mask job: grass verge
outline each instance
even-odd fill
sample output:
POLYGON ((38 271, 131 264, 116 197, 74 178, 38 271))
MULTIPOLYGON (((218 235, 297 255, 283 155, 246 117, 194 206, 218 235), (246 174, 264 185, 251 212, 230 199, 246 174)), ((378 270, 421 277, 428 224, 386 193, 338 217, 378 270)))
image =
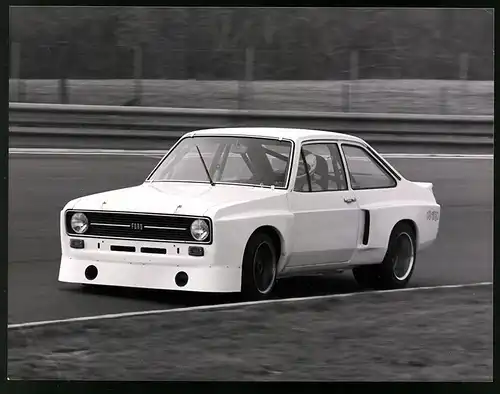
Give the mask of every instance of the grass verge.
POLYGON ((492 381, 493 328, 492 285, 475 287, 378 294, 361 294, 351 297, 272 304, 204 311, 177 312, 159 315, 65 324, 20 330, 8 330, 8 376, 12 379, 153 380, 361 380, 492 381))
MULTIPOLYGON (((406 80, 309 81, 255 81, 247 84, 235 81, 157 80, 142 80, 142 106, 203 108, 283 110, 340 112, 346 110, 351 112, 449 114, 464 114, 493 115, 494 81, 406 80), (347 86, 350 92, 347 100, 347 86)), ((69 101, 73 104, 124 105, 134 98, 134 80, 68 80, 69 101)), ((60 103, 58 80, 28 80, 24 81, 10 80, 9 89, 9 101, 17 101, 18 93, 21 93, 20 101, 39 103, 60 103)))

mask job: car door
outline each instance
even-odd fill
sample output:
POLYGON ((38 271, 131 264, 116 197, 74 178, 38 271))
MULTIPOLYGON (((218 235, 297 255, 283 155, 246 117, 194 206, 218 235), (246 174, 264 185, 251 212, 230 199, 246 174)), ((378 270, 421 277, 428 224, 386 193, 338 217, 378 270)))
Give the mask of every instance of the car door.
POLYGON ((350 179, 350 184, 360 209, 364 211, 370 212, 371 219, 369 220, 368 235, 366 240, 368 249, 362 251, 367 245, 363 245, 359 250, 363 253, 358 253, 351 261, 352 264, 363 264, 372 260, 374 255, 381 260, 387 244, 387 239, 380 237, 380 231, 372 230, 383 225, 380 221, 374 220, 374 212, 381 213, 392 210, 387 202, 397 200, 399 193, 397 187, 399 177, 388 167, 366 148, 358 144, 349 142, 342 142, 341 147, 350 179))
POLYGON ((294 216, 294 220, 291 235, 291 255, 287 267, 294 267, 335 263, 344 263, 349 261, 357 248, 359 236, 359 227, 361 219, 361 211, 358 206, 353 191, 348 188, 345 169, 342 161, 338 144, 330 141, 322 142, 305 142, 301 148, 298 160, 298 168, 293 189, 288 195, 289 207, 294 216), (308 162, 307 172, 303 162, 308 162))

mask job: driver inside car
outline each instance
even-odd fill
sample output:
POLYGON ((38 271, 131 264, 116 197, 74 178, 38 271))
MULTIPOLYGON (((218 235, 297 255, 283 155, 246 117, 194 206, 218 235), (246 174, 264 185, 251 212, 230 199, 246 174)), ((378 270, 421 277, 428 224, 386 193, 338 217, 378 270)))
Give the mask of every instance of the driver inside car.
POLYGON ((308 175, 305 170, 302 156, 299 164, 294 191, 310 191, 309 187, 308 174, 311 183, 311 191, 320 191, 327 190, 328 180, 328 168, 326 160, 322 157, 304 149, 304 155, 306 159, 308 175))

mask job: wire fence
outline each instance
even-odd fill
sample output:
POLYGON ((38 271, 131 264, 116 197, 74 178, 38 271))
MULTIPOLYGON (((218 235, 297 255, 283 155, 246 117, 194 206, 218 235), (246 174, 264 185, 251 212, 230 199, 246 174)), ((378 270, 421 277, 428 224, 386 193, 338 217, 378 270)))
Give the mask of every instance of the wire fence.
POLYGON ((166 48, 154 49, 147 46, 137 46, 133 47, 115 46, 110 50, 104 46, 94 45, 82 49, 63 41, 53 45, 30 46, 24 50, 20 43, 12 42, 11 47, 11 78, 34 79, 57 79, 61 78, 84 79, 128 79, 137 76, 146 79, 251 80, 332 80, 361 79, 449 79, 493 80, 493 58, 462 53, 453 56, 440 53, 413 53, 408 49, 402 56, 400 51, 395 51, 391 57, 387 48, 356 50, 340 49, 329 54, 312 48, 299 47, 293 50, 274 50, 248 47, 244 49, 184 49, 166 48))
MULTIPOLYGON (((82 52, 65 42, 23 50, 21 44, 13 42, 11 46, 10 83, 10 102, 43 101, 50 96, 49 102, 67 103, 84 100, 77 97, 82 83, 92 86, 92 81, 101 81, 101 85, 106 85, 105 81, 117 80, 128 81, 127 88, 119 91, 108 84, 110 90, 115 89, 114 94, 121 97, 120 105, 145 105, 151 81, 230 81, 234 83, 228 91, 237 108, 251 108, 259 93, 257 87, 265 81, 281 81, 286 82, 314 80, 316 84, 328 85, 328 81, 346 81, 338 87, 339 109, 347 112, 355 110, 355 101, 363 100, 363 93, 357 82, 365 80, 420 80, 424 79, 466 81, 470 79, 478 79, 477 70, 493 69, 492 60, 464 53, 453 56, 436 55, 424 57, 410 53, 404 57, 387 58, 387 49, 373 50, 340 50, 333 53, 321 53, 311 48, 299 48, 295 51, 268 50, 249 47, 243 50, 167 49, 154 51, 145 47, 116 47, 111 52, 96 46, 82 52), (35 98, 37 90, 44 90, 44 99, 35 98), (56 81, 50 89, 40 87, 48 85, 48 80, 56 81), (33 80, 47 81, 36 86, 33 80), (315 78, 310 78, 313 70, 315 78)), ((461 92, 451 93, 450 88, 445 84, 433 87, 435 113, 455 113, 450 107, 450 94, 468 95, 467 84, 463 84, 461 92)), ((88 90, 86 94, 95 96, 100 94, 88 90)), ((410 91, 415 86, 407 86, 410 91)))

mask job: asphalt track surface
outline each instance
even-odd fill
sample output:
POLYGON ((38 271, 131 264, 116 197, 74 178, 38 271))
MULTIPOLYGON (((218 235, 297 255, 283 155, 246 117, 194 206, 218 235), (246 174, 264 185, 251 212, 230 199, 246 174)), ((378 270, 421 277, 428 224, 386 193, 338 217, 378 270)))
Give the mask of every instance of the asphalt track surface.
MULTIPOLYGON (((161 309, 237 301, 239 296, 228 296, 126 289, 105 289, 97 291, 82 290, 79 286, 62 284, 57 281, 60 254, 58 214, 67 201, 79 196, 142 183, 159 158, 134 156, 34 155, 11 154, 9 162, 9 231, 8 324, 155 309, 161 309)), ((437 199, 443 208, 438 239, 431 248, 419 254, 410 286, 426 286, 493 281, 493 160, 435 159, 399 159, 389 159, 410 180, 433 182, 437 199)), ((276 297, 297 297, 350 292, 359 290, 350 272, 330 277, 291 278, 278 283, 276 297)))

